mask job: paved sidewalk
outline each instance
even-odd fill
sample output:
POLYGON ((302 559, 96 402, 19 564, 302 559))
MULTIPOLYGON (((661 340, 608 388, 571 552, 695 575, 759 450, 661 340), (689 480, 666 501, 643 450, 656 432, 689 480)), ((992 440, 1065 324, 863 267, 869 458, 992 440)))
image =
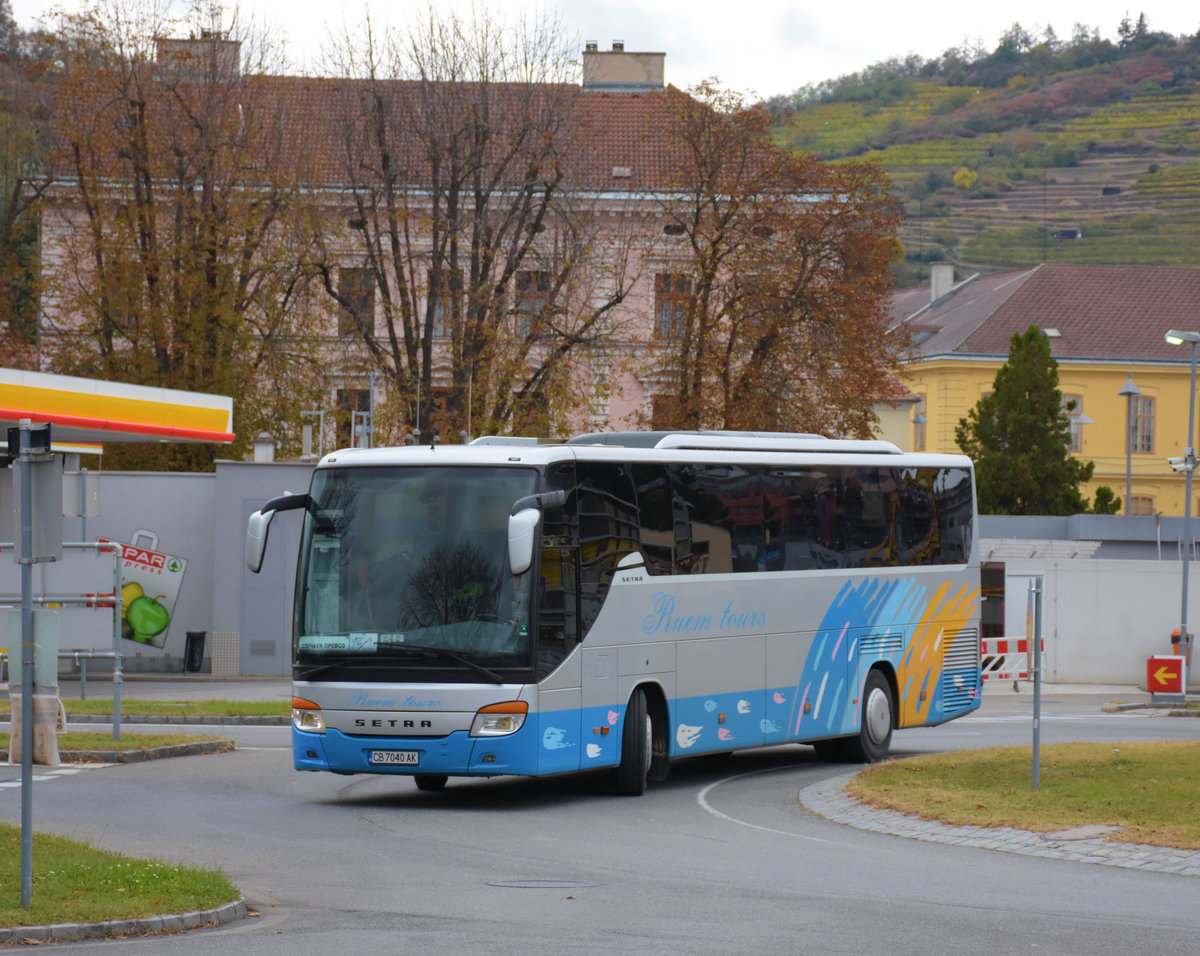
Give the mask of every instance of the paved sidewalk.
POLYGON ((1049 833, 1038 833, 1006 827, 990 828, 971 826, 955 826, 862 804, 843 789, 855 773, 847 773, 800 790, 800 805, 826 819, 860 829, 914 839, 1056 859, 1200 876, 1200 852, 1139 844, 1106 841, 1098 835, 1104 828, 1080 827, 1049 833))

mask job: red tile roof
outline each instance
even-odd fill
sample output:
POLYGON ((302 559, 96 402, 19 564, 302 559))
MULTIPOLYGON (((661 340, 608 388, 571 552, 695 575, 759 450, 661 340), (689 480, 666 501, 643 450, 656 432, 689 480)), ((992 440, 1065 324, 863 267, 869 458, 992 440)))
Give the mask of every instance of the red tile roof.
MULTIPOLYGON (((247 150, 269 156, 277 151, 286 175, 325 185, 348 185, 353 161, 348 159, 346 119, 364 116, 368 91, 391 101, 393 141, 412 183, 428 182, 428 162, 418 135, 399 136, 401 130, 417 130, 428 120, 419 115, 424 107, 446 108, 452 117, 446 126, 452 130, 482 103, 467 84, 440 84, 453 92, 443 97, 439 92, 421 102, 422 84, 416 81, 382 80, 369 85, 363 80, 288 76, 244 76, 235 81, 229 96, 208 95, 214 114, 227 113, 222 121, 264 132, 260 139, 247 139, 247 150), (278 140, 269 133, 276 125, 283 127, 278 140)), ((667 187, 675 183, 684 158, 683 144, 664 133, 677 124, 689 97, 673 87, 648 92, 607 92, 566 84, 547 84, 531 87, 493 83, 488 92, 489 117, 529 109, 570 164, 566 180, 571 187, 623 192, 667 187)), ((118 110, 114 121, 122 121, 121 105, 98 85, 80 87, 73 107, 82 116, 96 117, 105 108, 118 110)), ((148 112, 176 110, 170 95, 149 102, 148 112)), ((497 149, 503 148, 503 136, 493 139, 497 149)))
POLYGON ((1171 328, 1200 331, 1200 269, 1141 266, 1042 265, 1029 269, 973 277, 956 285, 952 293, 929 305, 927 291, 898 293, 893 302, 893 314, 908 322, 918 336, 918 353, 925 358, 940 355, 1007 357, 1011 335, 1025 331, 1031 324, 1060 333, 1050 338, 1052 355, 1058 359, 1170 362, 1190 362, 1190 351, 1165 343, 1164 333, 1171 328))

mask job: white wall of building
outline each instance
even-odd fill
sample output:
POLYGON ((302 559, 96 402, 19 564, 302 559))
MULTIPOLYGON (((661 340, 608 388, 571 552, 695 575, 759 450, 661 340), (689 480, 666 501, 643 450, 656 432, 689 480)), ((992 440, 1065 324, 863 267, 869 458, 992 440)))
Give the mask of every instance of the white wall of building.
MULTIPOLYGON (((1072 559, 1048 559, 1008 560, 1005 565, 1005 629, 1007 637, 1025 636, 1027 595, 1029 575, 1044 575, 1044 680, 1054 683, 1145 684, 1147 657, 1171 653, 1170 634, 1181 622, 1182 561, 1168 561, 1072 559)), ((1189 604, 1200 602, 1200 569, 1189 563, 1189 604)), ((1189 630, 1196 634, 1200 606, 1189 610, 1189 630)))

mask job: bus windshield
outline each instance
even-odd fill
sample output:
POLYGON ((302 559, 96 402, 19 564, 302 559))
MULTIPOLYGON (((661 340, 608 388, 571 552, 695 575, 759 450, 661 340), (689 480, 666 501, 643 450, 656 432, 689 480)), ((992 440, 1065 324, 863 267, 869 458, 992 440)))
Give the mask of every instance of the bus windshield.
POLYGON ((525 581, 512 575, 508 565, 507 522, 512 503, 536 490, 537 472, 528 468, 392 466, 318 470, 314 477, 303 540, 295 619, 294 649, 298 675, 313 676, 374 661, 390 669, 452 668, 494 679, 491 668, 518 668, 532 665, 529 589, 525 581))

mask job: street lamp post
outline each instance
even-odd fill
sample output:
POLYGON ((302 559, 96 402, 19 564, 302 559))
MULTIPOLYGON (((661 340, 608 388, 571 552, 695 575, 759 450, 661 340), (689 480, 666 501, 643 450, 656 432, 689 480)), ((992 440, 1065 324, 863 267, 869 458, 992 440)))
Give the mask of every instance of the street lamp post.
POLYGON ((1189 561, 1191 546, 1190 529, 1192 478, 1197 462, 1194 446, 1194 434, 1196 395, 1197 351, 1200 344, 1200 331, 1181 331, 1172 329, 1165 334, 1165 340, 1171 345, 1191 344, 1188 438, 1183 458, 1169 459, 1173 469, 1185 472, 1185 494, 1183 532, 1181 621, 1180 638, 1182 652, 1185 658, 1183 688, 1185 697, 1190 676, 1190 635, 1188 629, 1188 607, 1189 561))
POLYGON ((1126 458, 1126 475, 1124 513, 1127 516, 1131 514, 1130 500, 1131 496, 1131 457, 1133 440, 1132 425, 1132 409, 1133 399, 1141 395, 1140 389, 1135 384, 1130 373, 1126 382, 1118 394, 1127 398, 1126 458))

